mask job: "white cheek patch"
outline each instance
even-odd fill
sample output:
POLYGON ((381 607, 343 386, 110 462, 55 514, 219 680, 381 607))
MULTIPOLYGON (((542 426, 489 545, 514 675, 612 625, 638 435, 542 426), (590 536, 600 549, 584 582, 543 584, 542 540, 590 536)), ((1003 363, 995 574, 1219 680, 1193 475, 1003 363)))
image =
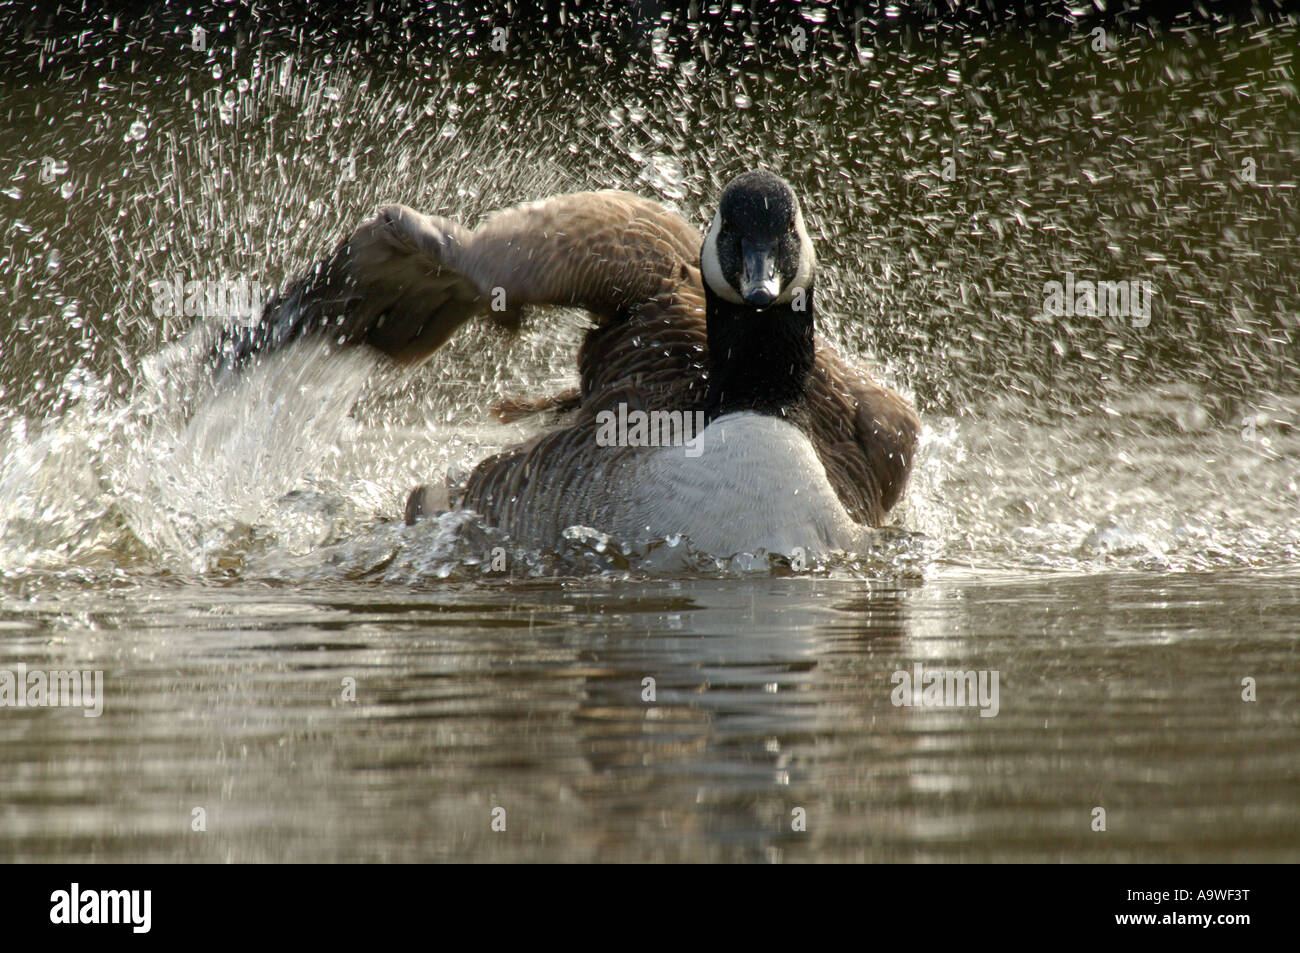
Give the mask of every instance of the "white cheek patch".
POLYGON ((799 291, 804 291, 810 286, 815 265, 815 256, 811 240, 807 233, 801 211, 796 204, 794 226, 799 238, 799 251, 798 268, 795 276, 773 303, 789 303, 799 291))
POLYGON ((717 238, 721 225, 721 213, 719 208, 704 242, 701 254, 701 270, 704 283, 717 295, 721 298, 735 304, 744 304, 743 300, 738 291, 727 282, 722 273, 716 246, 717 238))

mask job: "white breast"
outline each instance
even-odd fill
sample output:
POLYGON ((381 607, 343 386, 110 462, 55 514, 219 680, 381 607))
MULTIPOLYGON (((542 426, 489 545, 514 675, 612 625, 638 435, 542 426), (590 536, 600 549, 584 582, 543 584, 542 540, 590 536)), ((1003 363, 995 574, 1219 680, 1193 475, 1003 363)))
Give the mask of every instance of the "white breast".
POLYGON ((721 417, 706 428, 693 446, 660 448, 638 463, 639 499, 628 502, 615 533, 656 539, 676 534, 686 535, 698 549, 720 556, 760 550, 791 555, 799 549, 809 554, 852 549, 861 531, 840 503, 808 438, 795 425, 771 416, 746 412, 721 417))

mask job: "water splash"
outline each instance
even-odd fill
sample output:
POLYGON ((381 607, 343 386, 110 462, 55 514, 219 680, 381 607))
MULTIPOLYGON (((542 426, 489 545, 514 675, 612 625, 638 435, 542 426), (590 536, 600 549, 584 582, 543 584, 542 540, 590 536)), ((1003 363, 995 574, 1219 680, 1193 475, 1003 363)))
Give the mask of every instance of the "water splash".
MULTIPOLYGON (((514 345, 469 327, 420 374, 397 376, 357 353, 334 360, 309 354, 227 391, 207 382, 197 357, 205 318, 157 305, 153 282, 242 277, 269 288, 309 263, 380 203, 397 200, 472 223, 493 208, 572 188, 623 187, 664 199, 700 226, 721 183, 745 166, 766 165, 786 174, 804 196, 819 255, 824 334, 916 398, 928 430, 898 524, 925 536, 894 557, 925 572, 1294 566, 1300 557, 1296 534, 1300 279, 1289 263, 1299 220, 1290 173, 1300 153, 1293 63, 1294 23, 1241 23, 1219 31, 1118 33, 1096 50, 1083 23, 1066 17, 1052 32, 985 38, 955 25, 940 45, 915 42, 905 15, 844 29, 833 18, 782 21, 777 44, 728 45, 749 29, 745 13, 722 6, 646 24, 625 11, 581 13, 537 51, 525 34, 499 59, 488 59, 447 22, 401 59, 368 60, 358 42, 317 50, 270 22, 236 42, 166 52, 108 24, 43 38, 35 26, 4 30, 16 77, 0 96, 0 223, 7 240, 0 285, 0 572, 96 570, 277 576, 276 561, 398 581, 475 571, 481 528, 459 522, 411 531, 390 524, 408 487, 466 467, 542 422, 501 427, 483 419, 497 397, 569 385, 585 319, 568 313, 531 326, 514 345), (1043 287, 1066 277, 1152 280, 1159 290, 1149 321, 1046 313, 1043 287), (60 85, 41 79, 57 63, 60 85)), ((572 552, 519 558, 544 569, 714 571, 671 540, 646 553, 574 539, 572 552)), ((406 29, 370 15, 339 37, 406 29)))

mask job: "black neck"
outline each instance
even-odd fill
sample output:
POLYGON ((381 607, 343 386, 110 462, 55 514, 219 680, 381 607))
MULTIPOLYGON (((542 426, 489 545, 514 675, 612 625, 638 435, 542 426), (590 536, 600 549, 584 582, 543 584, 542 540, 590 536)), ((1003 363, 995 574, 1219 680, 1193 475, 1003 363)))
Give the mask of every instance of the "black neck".
POLYGON ((810 285, 802 299, 803 309, 795 310, 791 304, 776 304, 762 310, 730 302, 715 295, 706 282, 705 287, 708 348, 706 410, 709 419, 731 412, 747 410, 778 416, 792 416, 803 397, 814 365, 814 323, 813 290, 810 285))

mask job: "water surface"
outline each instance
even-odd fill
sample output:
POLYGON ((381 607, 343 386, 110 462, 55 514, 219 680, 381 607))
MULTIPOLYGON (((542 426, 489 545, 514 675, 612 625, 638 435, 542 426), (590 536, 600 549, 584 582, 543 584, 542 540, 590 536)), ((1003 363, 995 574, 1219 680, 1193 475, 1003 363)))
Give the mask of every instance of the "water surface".
POLYGON ((435 860, 1295 861, 1300 854, 1298 577, 1225 572, 1195 575, 1142 574, 965 579, 908 586, 802 579, 454 585, 400 591, 373 585, 201 587, 130 583, 102 591, 10 592, 0 605, 6 644, 34 665, 104 669, 108 699, 100 720, 71 711, 8 712, 0 723, 5 761, 0 853, 17 860, 435 860), (894 707, 891 675, 915 666, 999 671, 999 712, 894 707), (1242 701, 1241 680, 1256 677, 1259 702, 1242 701), (190 831, 193 807, 206 808, 207 832, 190 831), (341 701, 343 678, 356 679, 356 702, 341 701), (1094 808, 1107 810, 1107 831, 1092 831, 1094 808), (505 808, 506 831, 490 828, 496 807, 505 808), (806 831, 792 831, 795 808, 805 809, 806 831), (643 701, 645 677, 655 679, 655 701, 643 701))

